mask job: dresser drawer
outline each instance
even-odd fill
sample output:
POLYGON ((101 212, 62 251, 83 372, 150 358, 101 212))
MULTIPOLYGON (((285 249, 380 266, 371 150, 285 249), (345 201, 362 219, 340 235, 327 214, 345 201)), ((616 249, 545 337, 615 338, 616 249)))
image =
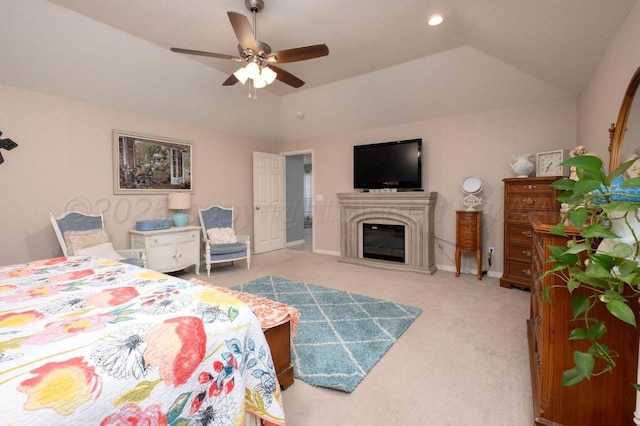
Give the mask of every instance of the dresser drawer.
POLYGON ((505 182, 505 188, 507 193, 522 193, 535 195, 536 194, 546 194, 553 193, 554 189, 550 185, 551 182, 533 182, 529 181, 527 182, 505 182))
POLYGON ((184 232, 176 232, 165 234, 152 235, 148 237, 148 247, 154 247, 168 245, 172 245, 184 243, 198 240, 199 235, 199 231, 186 231, 184 232))
POLYGON ((533 235, 533 230, 529 224, 522 224, 512 223, 510 224, 506 224, 505 228, 506 237, 509 242, 522 243, 526 244, 530 248, 533 235))
POLYGON ((513 211, 508 211, 506 214, 506 220, 510 222, 529 223, 528 217, 530 212, 528 211, 530 210, 511 210, 513 211))
POLYGON ((530 287, 532 276, 532 268, 531 263, 515 261, 513 260, 507 260, 505 267, 505 273, 510 277, 521 282, 526 282, 530 287))
POLYGON ((525 262, 532 262, 532 250, 530 246, 523 244, 508 243, 506 247, 506 254, 507 258, 518 260, 525 262))
POLYGON ((507 206, 510 211, 515 210, 554 210, 557 202, 552 195, 516 194, 518 195, 507 195, 507 206))

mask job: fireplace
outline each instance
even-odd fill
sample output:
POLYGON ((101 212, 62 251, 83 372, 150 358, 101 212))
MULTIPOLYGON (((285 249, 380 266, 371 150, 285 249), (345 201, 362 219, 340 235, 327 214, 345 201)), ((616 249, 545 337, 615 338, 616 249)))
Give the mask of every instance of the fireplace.
POLYGON ((432 274, 437 270, 434 257, 434 212, 437 196, 435 192, 411 192, 370 193, 358 192, 337 194, 341 212, 341 255, 338 260, 355 264, 386 269, 403 270, 432 274), (380 255, 381 249, 365 248, 365 245, 374 246, 369 240, 369 235, 365 238, 364 233, 370 231, 369 225, 379 226, 375 231, 394 232, 389 230, 402 228, 403 242, 395 241, 391 247, 387 246, 384 251, 391 251, 392 259, 375 257, 380 255), (385 227, 391 224, 391 228, 385 227))
POLYGON ((395 225, 383 224, 363 223, 362 236, 362 252, 364 258, 368 258, 392 261, 405 263, 405 229, 404 225, 395 225))

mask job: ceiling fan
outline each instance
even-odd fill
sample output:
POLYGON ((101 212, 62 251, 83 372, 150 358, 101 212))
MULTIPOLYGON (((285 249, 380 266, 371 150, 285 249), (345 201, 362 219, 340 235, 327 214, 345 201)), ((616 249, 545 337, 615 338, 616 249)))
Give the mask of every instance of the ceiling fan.
POLYGON ((306 83, 297 77, 274 64, 288 63, 311 59, 328 55, 329 50, 326 44, 321 44, 289 49, 273 52, 268 44, 257 40, 256 23, 256 16, 264 7, 264 0, 245 0, 245 5, 253 15, 253 31, 246 16, 235 12, 227 12, 232 27, 239 42, 238 48, 239 56, 235 56, 173 47, 169 50, 175 52, 230 60, 247 64, 224 80, 223 86, 231 86, 240 81, 243 85, 247 79, 251 79, 255 88, 261 88, 271 83, 276 79, 295 88, 300 87, 306 83))

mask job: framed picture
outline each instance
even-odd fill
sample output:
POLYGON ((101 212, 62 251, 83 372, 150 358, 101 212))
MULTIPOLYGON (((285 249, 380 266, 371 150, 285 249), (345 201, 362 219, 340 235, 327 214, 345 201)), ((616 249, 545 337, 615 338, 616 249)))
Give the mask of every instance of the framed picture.
POLYGON ((189 142, 113 130, 113 158, 114 194, 163 193, 177 191, 190 192, 194 190, 193 181, 193 144, 189 142))

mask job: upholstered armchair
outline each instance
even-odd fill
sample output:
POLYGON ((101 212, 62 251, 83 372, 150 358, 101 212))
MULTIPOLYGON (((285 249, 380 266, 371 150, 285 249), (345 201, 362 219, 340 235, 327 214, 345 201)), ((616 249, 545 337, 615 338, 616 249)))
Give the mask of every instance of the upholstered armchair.
POLYGON ((247 269, 250 269, 250 237, 243 235, 236 235, 234 229, 233 207, 226 208, 215 205, 212 205, 204 209, 198 208, 199 217, 202 230, 205 249, 204 258, 208 277, 210 276, 211 264, 217 263, 228 262, 234 263, 234 261, 239 260, 246 259, 247 269))
POLYGON ((146 267, 146 258, 144 250, 137 249, 125 250, 115 250, 104 227, 103 213, 92 215, 76 212, 67 212, 56 218, 51 212, 50 219, 64 256, 99 256, 142 267, 146 267))

